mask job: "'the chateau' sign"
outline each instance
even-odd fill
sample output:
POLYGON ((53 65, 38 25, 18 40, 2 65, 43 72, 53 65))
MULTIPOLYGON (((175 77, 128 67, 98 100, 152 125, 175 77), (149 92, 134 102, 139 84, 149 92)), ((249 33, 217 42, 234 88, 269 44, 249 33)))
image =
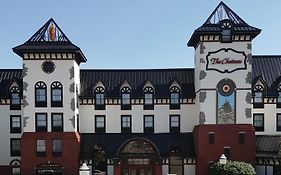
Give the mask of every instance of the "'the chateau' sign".
POLYGON ((231 73, 237 70, 242 70, 247 68, 246 59, 246 55, 244 52, 233 50, 235 49, 227 48, 223 48, 221 49, 213 52, 209 52, 206 58, 207 59, 206 70, 213 70, 217 71, 221 73, 231 73))

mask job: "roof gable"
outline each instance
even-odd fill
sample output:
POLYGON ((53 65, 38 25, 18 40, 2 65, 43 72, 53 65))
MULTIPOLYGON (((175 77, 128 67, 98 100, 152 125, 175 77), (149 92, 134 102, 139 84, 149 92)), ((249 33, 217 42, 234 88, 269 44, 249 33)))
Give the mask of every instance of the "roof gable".
POLYGON ((247 25, 247 23, 242 19, 233 11, 223 2, 220 2, 218 5, 205 22, 204 24, 218 24, 220 21, 225 20, 229 20, 233 22, 234 24, 247 25))

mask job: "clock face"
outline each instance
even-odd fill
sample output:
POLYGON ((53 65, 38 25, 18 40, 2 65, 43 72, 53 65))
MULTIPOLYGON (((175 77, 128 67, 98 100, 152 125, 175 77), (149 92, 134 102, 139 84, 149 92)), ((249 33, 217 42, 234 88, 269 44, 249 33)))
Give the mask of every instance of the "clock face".
POLYGON ((51 73, 55 70, 55 66, 53 62, 51 61, 46 61, 42 64, 42 68, 45 73, 51 73))

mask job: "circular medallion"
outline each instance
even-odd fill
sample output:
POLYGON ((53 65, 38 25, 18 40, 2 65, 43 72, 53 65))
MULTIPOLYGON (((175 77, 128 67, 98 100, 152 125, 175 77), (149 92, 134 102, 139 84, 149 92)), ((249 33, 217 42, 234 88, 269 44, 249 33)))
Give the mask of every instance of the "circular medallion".
POLYGON ((232 80, 228 79, 224 79, 220 81, 217 86, 218 90, 219 93, 224 96, 229 96, 234 92, 235 88, 236 87, 234 82, 232 80))
POLYGON ((54 63, 51 61, 46 61, 42 64, 42 68, 45 73, 52 73, 54 71, 55 67, 54 63))

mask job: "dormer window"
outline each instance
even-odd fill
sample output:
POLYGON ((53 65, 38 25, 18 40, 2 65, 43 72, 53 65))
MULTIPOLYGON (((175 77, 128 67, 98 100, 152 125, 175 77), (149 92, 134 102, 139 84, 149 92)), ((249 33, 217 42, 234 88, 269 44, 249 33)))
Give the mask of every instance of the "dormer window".
POLYGON ((170 88, 170 109, 180 109, 180 91, 179 87, 175 86, 174 86, 170 88))
POLYGON ((128 87, 123 87, 121 90, 121 109, 124 110, 130 110, 131 108, 131 89, 128 87))
POLYGON ((11 86, 10 93, 10 109, 13 110, 20 110, 21 108, 21 103, 20 94, 20 90, 17 86, 13 86, 12 88, 11 86))
POLYGON ((47 87, 45 83, 41 81, 39 83, 38 81, 35 85, 35 107, 47 107, 47 87))
POLYGON ((149 87, 145 87, 144 90, 144 109, 147 110, 153 110, 154 108, 154 101, 153 103, 154 99, 154 89, 152 87, 148 86, 149 87))
POLYGON ((254 88, 254 92, 253 107, 256 108, 263 108, 264 106, 264 87, 261 85, 256 85, 254 88))
POLYGON ((221 28, 222 32, 221 33, 221 42, 231 42, 232 40, 232 30, 231 32, 232 24, 228 21, 224 22, 223 21, 221 28))
POLYGON ((277 89, 278 93, 277 100, 276 102, 277 108, 281 108, 281 84, 280 84, 277 89))
POLYGON ((61 83, 56 81, 57 82, 53 82, 51 85, 51 106, 54 107, 62 107, 63 105, 63 88, 61 83))
POLYGON ((99 86, 97 88, 96 86, 95 93, 95 109, 98 110, 104 110, 105 108, 105 89, 103 87, 99 86))

